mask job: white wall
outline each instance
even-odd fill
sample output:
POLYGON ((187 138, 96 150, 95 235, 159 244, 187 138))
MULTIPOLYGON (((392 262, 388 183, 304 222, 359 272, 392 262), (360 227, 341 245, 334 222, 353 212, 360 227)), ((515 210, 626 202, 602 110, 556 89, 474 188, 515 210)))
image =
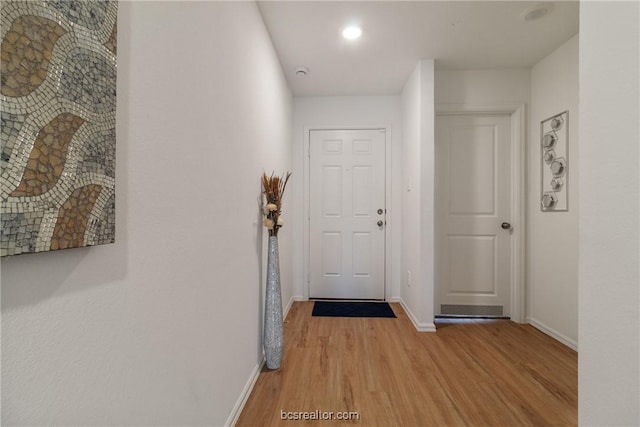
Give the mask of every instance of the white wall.
POLYGON ((422 294, 420 298, 421 309, 417 316, 418 321, 426 330, 435 329, 434 320, 435 238, 434 224, 435 220, 435 73, 433 60, 420 60, 420 67, 420 199, 420 221, 421 225, 420 240, 420 257, 421 275, 419 284, 422 294))
POLYGON ((639 246, 640 212, 639 140, 640 94, 639 84, 640 66, 640 5, 636 2, 580 2, 580 47, 579 51, 580 107, 579 136, 580 140, 579 207, 579 423, 585 426, 640 426, 640 250, 639 246))
POLYGON ((303 242, 304 220, 307 209, 304 205, 304 134, 305 128, 313 127, 378 126, 391 126, 391 132, 391 206, 387 206, 387 221, 391 228, 391 283, 387 284, 386 295, 388 299, 399 296, 400 276, 401 222, 401 183, 402 171, 401 158, 402 126, 400 96, 347 96, 345 97, 295 97, 293 105, 293 131, 294 181, 292 185, 294 210, 299 214, 293 219, 293 231, 294 237, 293 258, 294 294, 301 298, 308 298, 308 287, 303 268, 304 257, 303 242))
POLYGON ((527 286, 527 321, 577 350, 578 328, 578 173, 579 166, 578 103, 578 36, 576 35, 533 67, 531 74, 531 101, 528 152, 528 216, 527 245, 528 263, 527 286), (567 176, 569 212, 542 212, 540 208, 540 121, 569 109, 569 164, 567 176))
MULTIPOLYGON (((264 234, 258 213, 259 177, 263 170, 283 171, 291 168, 291 96, 255 3, 191 2, 120 2, 119 9, 117 144, 117 244, 16 257, 2 260, 2 425, 224 425, 261 356, 261 304, 264 234)), ((281 270, 285 305, 291 295, 291 229, 281 229, 281 270)), ((287 217, 296 214, 287 199, 284 210, 287 217)))
POLYGON ((434 60, 420 60, 405 85, 401 94, 403 122, 403 203, 402 282, 400 297, 405 309, 419 331, 435 331, 434 317, 434 138, 434 60))
POLYGON ((420 249, 420 241, 418 237, 421 233, 420 212, 420 190, 421 186, 420 177, 420 133, 421 113, 420 90, 420 64, 418 64, 405 84, 402 93, 403 141, 402 166, 403 175, 402 196, 402 238, 401 289, 400 296, 407 312, 414 317, 414 323, 418 323, 416 315, 420 310, 419 304, 421 288, 420 249))
POLYGON ((531 74, 530 69, 489 69, 485 70, 435 70, 435 104, 440 105, 451 104, 475 106, 495 106, 528 104, 530 100, 530 80, 531 74))

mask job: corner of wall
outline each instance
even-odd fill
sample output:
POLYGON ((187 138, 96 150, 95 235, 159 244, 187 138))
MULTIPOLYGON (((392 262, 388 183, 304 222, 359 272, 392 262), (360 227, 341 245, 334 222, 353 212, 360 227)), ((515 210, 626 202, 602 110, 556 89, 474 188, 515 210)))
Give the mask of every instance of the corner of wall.
POLYGON ((578 137, 578 39, 574 36, 536 64, 531 70, 531 107, 529 111, 529 143, 527 147, 528 200, 527 219, 527 267, 526 272, 527 314, 532 324, 567 345, 577 347, 578 331, 578 189, 580 143, 578 137), (540 207, 540 188, 541 184, 540 165, 540 122, 554 115, 569 110, 568 124, 569 164, 564 191, 568 191, 569 210, 565 212, 541 212, 540 207))
MULTIPOLYGON (((225 427, 229 427, 236 424, 249 397, 261 372, 265 362, 265 359, 263 355, 258 362, 251 373, 240 394, 225 423, 225 427)), ((283 311, 283 319, 286 319, 291 308, 294 302, 305 300, 301 297, 291 296, 283 311)))
POLYGON ((578 343, 577 341, 550 327, 536 319, 531 317, 527 317, 526 322, 542 332, 550 336, 556 340, 567 346, 575 351, 578 351, 578 343))
POLYGON ((399 303, 411 321, 413 325, 418 332, 436 332, 436 327, 434 322, 420 322, 417 317, 411 309, 405 302, 401 297, 395 297, 390 299, 390 302, 395 302, 399 303))
POLYGON ((403 168, 404 172, 402 201, 403 215, 402 223, 403 231, 400 298, 417 328, 428 330, 432 329, 434 314, 434 190, 434 121, 435 117, 434 84, 434 60, 422 60, 417 63, 416 67, 404 86, 402 93, 403 123, 403 168))

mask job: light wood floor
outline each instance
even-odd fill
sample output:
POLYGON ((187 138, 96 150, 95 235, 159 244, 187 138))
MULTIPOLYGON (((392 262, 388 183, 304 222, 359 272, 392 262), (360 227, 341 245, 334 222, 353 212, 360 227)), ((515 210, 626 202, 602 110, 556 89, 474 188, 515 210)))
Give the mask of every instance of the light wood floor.
POLYGON ((522 325, 504 320, 438 321, 436 333, 418 333, 399 304, 391 304, 398 318, 335 318, 310 316, 314 302, 295 302, 285 322, 285 352, 282 369, 275 371, 263 369, 238 421, 237 426, 349 425, 372 426, 509 426, 562 426, 577 425, 577 353, 528 325, 522 325), (301 421, 281 420, 281 411, 358 411, 359 421, 301 421))

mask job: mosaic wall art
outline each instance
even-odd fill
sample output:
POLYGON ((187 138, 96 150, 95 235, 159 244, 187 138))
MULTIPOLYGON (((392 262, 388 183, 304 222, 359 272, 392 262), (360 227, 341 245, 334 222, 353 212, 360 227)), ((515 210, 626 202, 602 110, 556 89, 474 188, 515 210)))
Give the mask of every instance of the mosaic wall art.
POLYGON ((115 236, 115 146, 117 1, 73 0, 1 1, 0 6, 1 63, 0 112, 1 117, 0 176, 0 255, 5 256, 111 243, 115 236))

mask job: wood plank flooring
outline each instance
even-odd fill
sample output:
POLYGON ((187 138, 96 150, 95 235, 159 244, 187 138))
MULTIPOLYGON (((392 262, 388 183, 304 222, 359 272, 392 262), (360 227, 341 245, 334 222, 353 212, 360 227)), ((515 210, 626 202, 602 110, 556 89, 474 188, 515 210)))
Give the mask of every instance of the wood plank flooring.
POLYGON ((310 316, 314 302, 295 302, 285 322, 285 350, 282 370, 274 371, 263 369, 236 425, 241 426, 291 426, 295 425, 334 426, 435 426, 577 426, 577 353, 532 327, 505 320, 438 321, 436 333, 418 333, 399 304, 390 304, 398 318, 335 318, 310 316), (331 421, 281 419, 281 411, 288 412, 310 411, 309 418, 319 415, 330 416, 313 411, 335 412, 331 421), (347 421, 336 420, 337 412, 356 411, 360 418, 347 421))

